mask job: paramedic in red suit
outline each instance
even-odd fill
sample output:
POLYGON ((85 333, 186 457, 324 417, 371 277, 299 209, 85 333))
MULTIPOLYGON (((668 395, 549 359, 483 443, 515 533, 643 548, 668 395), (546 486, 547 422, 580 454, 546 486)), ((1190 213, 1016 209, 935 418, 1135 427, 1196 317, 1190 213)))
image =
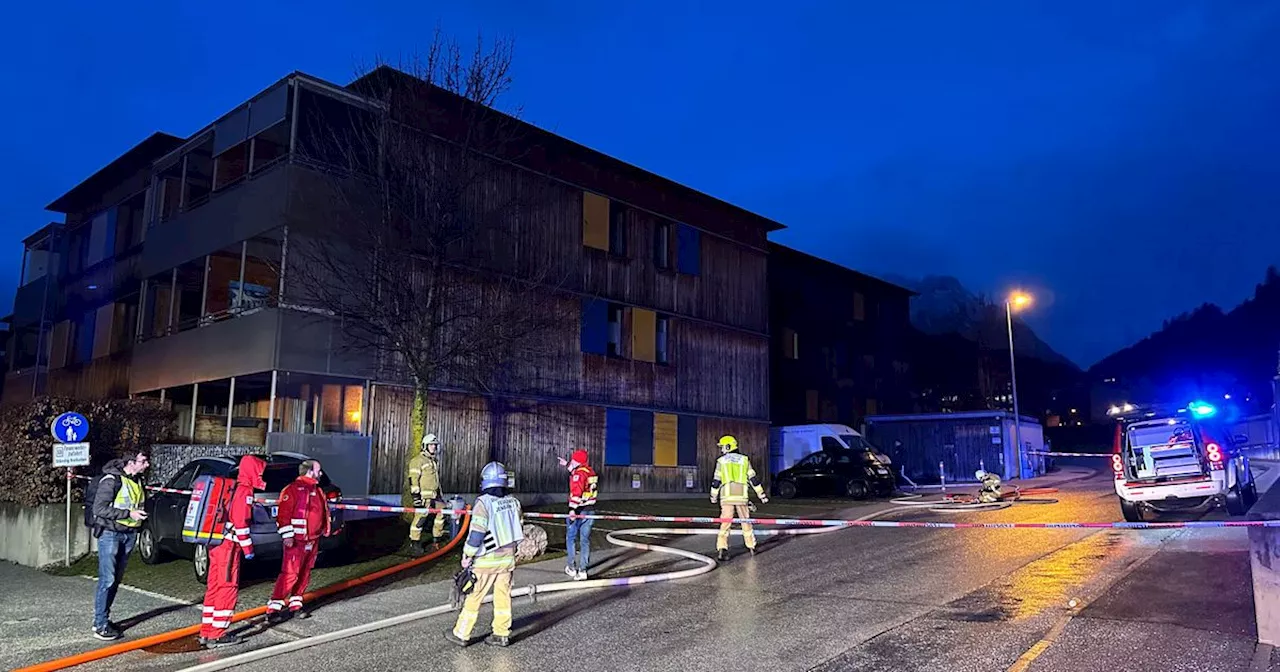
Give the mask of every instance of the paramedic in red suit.
POLYGON ((253 559, 254 550, 250 533, 254 501, 254 490, 265 489, 263 474, 266 464, 263 459, 252 455, 247 455, 241 458, 235 487, 230 498, 227 522, 222 542, 210 550, 206 593, 203 604, 199 642, 207 648, 238 644, 242 641, 239 636, 227 633, 236 607, 241 553, 247 559, 253 559))
POLYGON ((331 535, 330 515, 326 498, 318 482, 322 474, 321 465, 317 460, 309 459, 299 465, 299 477, 282 491, 278 504, 277 523, 284 547, 282 568, 267 606, 267 621, 273 623, 286 619, 283 610, 287 603, 289 617, 297 613, 302 609, 302 596, 306 591, 312 569, 318 556, 320 538, 331 535))

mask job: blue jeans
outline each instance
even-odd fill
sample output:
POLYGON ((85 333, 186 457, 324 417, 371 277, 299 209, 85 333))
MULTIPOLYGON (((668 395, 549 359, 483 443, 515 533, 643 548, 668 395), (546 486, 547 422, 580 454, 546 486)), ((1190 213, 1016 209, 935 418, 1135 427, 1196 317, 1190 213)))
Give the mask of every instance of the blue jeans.
MULTIPOLYGON (((595 519, 573 519, 567 522, 566 548, 567 552, 567 566, 585 571, 589 566, 590 544, 589 535, 595 519)), ((592 513, 587 510, 579 513, 592 513)))
POLYGON ((133 551, 137 538, 137 532, 120 532, 104 530, 98 540, 98 579, 95 602, 94 629, 102 629, 108 626, 110 609, 125 571, 129 556, 133 551))

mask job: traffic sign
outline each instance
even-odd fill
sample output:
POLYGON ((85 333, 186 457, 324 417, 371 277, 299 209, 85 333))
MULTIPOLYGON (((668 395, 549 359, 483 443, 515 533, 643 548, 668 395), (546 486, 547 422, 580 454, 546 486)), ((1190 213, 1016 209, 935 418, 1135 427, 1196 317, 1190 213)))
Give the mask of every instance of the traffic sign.
POLYGON ((53 467, 69 467, 86 466, 90 464, 90 444, 86 442, 79 443, 61 443, 53 445, 53 467))
POLYGON ((55 418, 51 426, 51 433, 56 440, 63 443, 74 443, 85 440, 89 432, 89 423, 83 415, 73 412, 64 412, 55 418))

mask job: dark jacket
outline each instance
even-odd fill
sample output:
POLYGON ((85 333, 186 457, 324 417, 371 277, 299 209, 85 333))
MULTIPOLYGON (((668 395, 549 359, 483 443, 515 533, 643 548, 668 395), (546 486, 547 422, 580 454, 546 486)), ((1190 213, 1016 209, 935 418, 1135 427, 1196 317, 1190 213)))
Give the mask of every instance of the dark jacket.
POLYGON ((108 462, 103 468, 103 476, 97 487, 93 503, 92 502, 95 527, 107 530, 122 532, 136 532, 138 528, 121 525, 115 521, 128 519, 131 512, 116 508, 112 505, 121 486, 123 478, 129 478, 123 474, 123 468, 126 462, 121 459, 115 459, 108 462))

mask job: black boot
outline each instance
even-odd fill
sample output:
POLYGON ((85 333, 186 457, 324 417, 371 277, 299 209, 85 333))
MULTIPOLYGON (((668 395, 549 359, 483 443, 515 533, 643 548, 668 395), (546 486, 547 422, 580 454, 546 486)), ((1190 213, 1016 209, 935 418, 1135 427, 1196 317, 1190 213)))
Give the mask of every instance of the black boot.
POLYGON ((425 544, 420 540, 410 540, 408 548, 408 553, 412 556, 421 556, 425 554, 425 544))
POLYGON ((722 561, 729 561, 729 554, 727 549, 719 549, 717 556, 717 560, 722 561))
POLYGON ((202 640, 202 644, 207 648, 216 648, 241 644, 243 640, 240 636, 227 633, 216 639, 206 639, 202 640))

